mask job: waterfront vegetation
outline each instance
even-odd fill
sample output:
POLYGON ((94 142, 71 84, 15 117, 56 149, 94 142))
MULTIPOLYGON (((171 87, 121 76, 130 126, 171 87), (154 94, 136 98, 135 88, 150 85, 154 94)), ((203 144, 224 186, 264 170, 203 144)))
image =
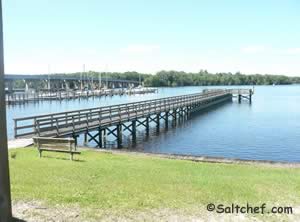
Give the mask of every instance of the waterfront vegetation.
MULTIPOLYGON (((155 87, 165 87, 188 86, 199 86, 222 85, 271 85, 275 84, 277 85, 296 84, 300 84, 300 77, 290 77, 282 75, 264 75, 258 74, 246 75, 239 72, 234 74, 230 73, 218 73, 214 74, 210 73, 205 70, 201 70, 197 73, 188 73, 181 71, 160 71, 153 75, 149 74, 134 72, 127 72, 121 73, 117 72, 101 73, 101 77, 104 82, 106 78, 121 79, 140 81, 144 82, 144 86, 155 87)), ((83 73, 55 74, 53 75, 80 77, 84 79, 90 79, 98 80, 100 76, 99 72, 90 71, 83 73)), ((20 80, 15 82, 15 88, 25 88, 24 82, 20 80)), ((46 86, 41 85, 38 85, 33 88, 42 88, 46 86)), ((34 84, 45 84, 47 83, 40 82, 34 84)))
POLYGON ((155 75, 147 77, 145 80, 145 85, 154 86, 158 87, 159 86, 198 86, 205 85, 203 86, 216 85, 271 85, 275 84, 278 85, 287 84, 300 83, 300 78, 289 77, 282 75, 261 75, 257 74, 253 75, 245 75, 238 72, 234 74, 230 73, 219 73, 213 74, 209 73, 205 70, 201 70, 200 72, 196 73, 190 73, 171 71, 163 71, 159 72, 155 75))
MULTIPOLYGON (((111 73, 102 73, 101 77, 105 79, 107 75, 107 78, 124 79, 139 81, 139 77, 144 82, 146 86, 158 87, 163 86, 194 86, 205 85, 203 86, 212 85, 262 85, 283 84, 287 84, 300 83, 300 77, 289 77, 282 75, 262 75, 258 74, 252 75, 248 75, 242 74, 238 72, 234 74, 230 73, 218 73, 214 74, 210 73, 205 70, 201 70, 197 73, 188 73, 181 71, 162 71, 158 72, 154 75, 146 74, 135 72, 131 72, 119 73, 115 72, 111 73)), ((99 78, 99 73, 93 71, 84 74, 89 78, 93 77, 95 79, 99 78)), ((80 76, 80 72, 75 74, 67 74, 69 75, 80 76)))
MULTIPOLYGON (((105 78, 124 79, 139 81, 139 79, 144 82, 145 86, 156 87, 164 87, 187 86, 195 86, 224 85, 271 85, 276 84, 276 85, 300 83, 300 77, 290 77, 282 75, 259 75, 261 74, 246 75, 239 72, 234 74, 230 73, 220 73, 212 74, 205 70, 201 70, 197 73, 188 73, 181 71, 162 71, 158 72, 154 75, 147 74, 135 72, 128 72, 120 73, 116 72, 110 73, 101 73, 101 77, 105 82, 105 78)), ((91 71, 83 74, 86 78, 90 78, 99 79, 99 73, 97 72, 91 71)), ((79 77, 77 76, 83 75, 80 73, 75 73, 71 74, 65 74, 79 77)))
POLYGON ((39 158, 37 150, 33 148, 9 150, 12 196, 15 201, 22 200, 28 201, 37 200, 50 204, 72 205, 76 204, 83 208, 116 210, 121 211, 155 209, 180 209, 191 210, 195 208, 199 209, 209 203, 240 204, 250 203, 254 204, 269 203, 273 205, 281 205, 285 204, 299 206, 300 202, 300 169, 269 166, 246 165, 238 164, 206 163, 166 159, 144 155, 120 154, 115 154, 93 151, 83 151, 81 155, 77 157, 79 161, 69 161, 66 154, 46 153, 44 158, 39 158))

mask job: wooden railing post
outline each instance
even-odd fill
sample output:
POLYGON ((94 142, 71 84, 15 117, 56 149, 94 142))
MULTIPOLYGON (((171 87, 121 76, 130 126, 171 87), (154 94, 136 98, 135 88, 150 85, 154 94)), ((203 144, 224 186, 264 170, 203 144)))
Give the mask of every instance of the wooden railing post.
POLYGON ((72 116, 72 122, 73 134, 75 131, 75 125, 74 120, 74 116, 72 116))
POLYGON ((56 118, 56 130, 58 137, 59 135, 59 127, 58 118, 56 118))
POLYGON ((88 114, 90 113, 86 113, 86 124, 87 130, 89 127, 89 115, 88 114))
POLYGON ((100 109, 98 112, 98 117, 99 125, 101 125, 101 122, 102 114, 100 109))
POLYGON ((65 121, 66 119, 65 123, 68 124, 68 113, 66 113, 65 116, 65 121))
POLYGON ((53 127, 53 115, 51 115, 51 127, 53 127))
POLYGON ((33 125, 34 130, 34 134, 36 134, 37 130, 37 120, 35 117, 33 123, 34 127, 33 125))
POLYGON ((17 127, 18 129, 17 122, 18 122, 15 118, 14 120, 14 137, 17 138, 17 127))
POLYGON ((138 105, 135 105, 135 116, 137 119, 138 113, 138 105))
POLYGON ((126 107, 128 119, 130 118, 130 110, 128 105, 126 105, 126 107))
POLYGON ((112 113, 111 106, 109 111, 110 115, 110 121, 112 121, 112 113))

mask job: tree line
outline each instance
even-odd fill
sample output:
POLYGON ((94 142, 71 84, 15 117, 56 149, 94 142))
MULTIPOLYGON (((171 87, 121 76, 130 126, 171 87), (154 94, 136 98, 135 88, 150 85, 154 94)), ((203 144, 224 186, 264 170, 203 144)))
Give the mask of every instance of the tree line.
MULTIPOLYGON (((104 83, 106 78, 113 79, 117 79, 139 81, 145 85, 143 86, 156 87, 165 87, 188 86, 202 86, 225 85, 277 85, 300 84, 300 77, 290 77, 283 75, 264 75, 258 74, 246 75, 239 72, 234 74, 230 73, 218 73, 214 74, 210 73, 205 70, 201 70, 197 73, 188 73, 181 71, 160 71, 153 75, 151 74, 134 72, 97 72, 93 71, 85 72, 51 74, 51 76, 56 75, 63 77, 76 77, 81 78, 85 80, 93 80, 97 81, 100 77, 104 83)), ((46 82, 40 81, 42 82, 34 82, 32 87, 36 89, 41 89, 46 87, 46 82)), ((23 80, 14 81, 14 88, 25 88, 25 84, 23 80)))
MULTIPOLYGON (((102 80, 105 81, 105 78, 124 79, 130 80, 139 81, 143 82, 145 86, 156 87, 165 87, 188 86, 195 86, 228 85, 271 85, 300 84, 300 77, 289 77, 284 75, 256 74, 247 75, 239 72, 233 74, 231 73, 218 73, 214 74, 210 73, 206 70, 201 70, 197 73, 188 73, 181 71, 160 71, 153 75, 144 73, 132 72, 126 72, 122 73, 118 72, 102 72, 101 75, 102 80)), ((64 74, 70 76, 74 76, 91 79, 99 79, 100 73, 98 72, 90 71, 85 73, 80 73, 64 74)))

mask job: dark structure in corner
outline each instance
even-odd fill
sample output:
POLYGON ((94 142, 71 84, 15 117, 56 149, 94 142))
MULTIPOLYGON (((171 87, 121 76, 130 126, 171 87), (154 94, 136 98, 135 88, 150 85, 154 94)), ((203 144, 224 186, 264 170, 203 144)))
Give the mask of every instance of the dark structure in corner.
POLYGON ((0 222, 8 222, 12 221, 11 203, 10 188, 9 170, 8 157, 7 137, 6 126, 6 112, 4 84, 4 66, 3 39, 3 35, 2 12, 2 1, 0 0, 0 108, 0 165, 0 222))

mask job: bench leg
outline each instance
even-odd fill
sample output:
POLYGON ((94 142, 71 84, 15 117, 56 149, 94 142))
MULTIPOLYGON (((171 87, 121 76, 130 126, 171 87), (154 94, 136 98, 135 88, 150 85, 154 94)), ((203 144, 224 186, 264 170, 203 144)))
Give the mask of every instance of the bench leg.
POLYGON ((39 155, 40 159, 42 156, 42 152, 43 151, 39 150, 39 155))
POLYGON ((71 161, 73 161, 73 153, 71 153, 71 161))

